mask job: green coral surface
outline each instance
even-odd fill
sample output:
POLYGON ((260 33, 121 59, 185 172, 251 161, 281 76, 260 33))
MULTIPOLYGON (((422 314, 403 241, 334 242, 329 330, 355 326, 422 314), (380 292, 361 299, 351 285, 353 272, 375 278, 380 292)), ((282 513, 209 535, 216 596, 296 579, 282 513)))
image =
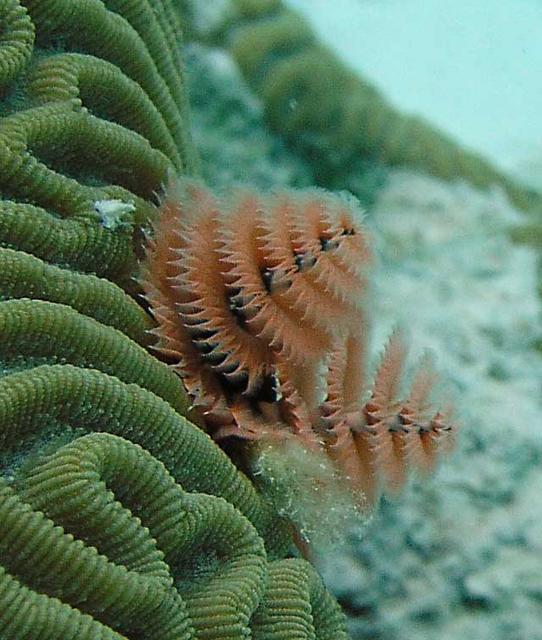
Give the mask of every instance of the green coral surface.
POLYGON ((163 0, 0 0, 0 471, 0 637, 6 640, 201 639, 345 640, 344 616, 308 562, 286 557, 292 547, 289 527, 219 447, 186 417, 190 408, 179 377, 149 353, 152 321, 137 299, 137 268, 160 188, 169 173, 197 173, 198 159, 191 142, 180 49, 181 21, 173 2, 163 0))

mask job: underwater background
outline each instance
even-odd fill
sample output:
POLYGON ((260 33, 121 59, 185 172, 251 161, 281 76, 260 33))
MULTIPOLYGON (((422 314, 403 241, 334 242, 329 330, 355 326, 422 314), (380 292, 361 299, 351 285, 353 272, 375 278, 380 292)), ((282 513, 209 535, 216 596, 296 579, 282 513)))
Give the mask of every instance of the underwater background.
MULTIPOLYGON (((354 639, 533 640, 542 639, 542 408, 541 309, 538 295, 537 250, 511 241, 511 229, 526 223, 526 214, 512 206, 499 185, 480 191, 461 179, 440 180, 420 170, 365 168, 364 184, 356 191, 366 205, 367 223, 374 231, 379 259, 372 296, 375 357, 393 325, 406 326, 415 358, 427 347, 434 353, 443 384, 442 394, 452 400, 461 427, 454 456, 445 459, 436 474, 423 481, 413 481, 395 502, 384 501, 360 538, 322 559, 327 584, 348 613, 351 634, 354 639)), ((542 57, 542 44, 537 35, 542 19, 542 8, 538 2, 461 1, 452 4, 442 1, 289 0, 288 5, 302 12, 324 42, 331 46, 352 69, 377 86, 399 111, 418 114, 516 178, 534 186, 542 184, 542 99, 538 79, 542 57)), ((220 46, 200 44, 187 48, 195 141, 201 152, 207 180, 222 186, 237 180, 263 186, 310 185, 318 178, 318 168, 281 135, 269 131, 264 92, 245 80, 230 52, 220 46)), ((226 4, 217 2, 198 7, 202 26, 226 4)), ((351 188, 352 182, 337 173, 334 188, 351 188)))
POLYGON ((542 6, 535 0, 521 0, 517 2, 490 0, 459 0, 451 6, 444 0, 410 0, 406 2, 391 0, 339 0, 331 4, 323 0, 290 0, 288 4, 304 13, 323 40, 332 46, 348 64, 377 84, 398 108, 423 115, 463 144, 481 152, 502 168, 527 180, 527 164, 538 164, 542 155, 542 99, 537 80, 542 58, 542 45, 538 33, 542 17, 542 6))

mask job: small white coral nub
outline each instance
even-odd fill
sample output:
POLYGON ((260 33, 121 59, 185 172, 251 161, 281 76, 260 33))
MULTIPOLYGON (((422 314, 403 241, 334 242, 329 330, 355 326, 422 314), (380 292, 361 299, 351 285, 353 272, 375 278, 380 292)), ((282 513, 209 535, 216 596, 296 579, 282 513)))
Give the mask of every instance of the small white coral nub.
POLYGON ((103 227, 109 230, 113 230, 125 224, 124 218, 126 214, 135 211, 136 207, 132 202, 126 202, 116 199, 106 199, 104 200, 99 200, 94 202, 94 209, 101 219, 101 223, 103 227))

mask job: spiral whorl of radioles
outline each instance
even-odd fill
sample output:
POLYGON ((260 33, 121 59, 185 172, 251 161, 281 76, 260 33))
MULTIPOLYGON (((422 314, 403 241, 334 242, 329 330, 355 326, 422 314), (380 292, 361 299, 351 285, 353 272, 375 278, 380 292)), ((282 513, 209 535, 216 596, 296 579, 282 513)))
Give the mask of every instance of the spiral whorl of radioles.
POLYGON ((202 423, 216 439, 232 437, 276 443, 294 435, 304 449, 327 456, 340 477, 348 482, 360 500, 374 505, 381 493, 396 494, 412 471, 427 473, 447 448, 456 430, 447 413, 433 408, 429 397, 436 379, 425 362, 405 399, 401 399, 401 386, 407 349, 399 333, 393 334, 373 382, 366 373, 368 325, 366 315, 368 266, 372 263, 368 239, 357 218, 355 202, 317 190, 258 195, 246 190, 232 191, 227 199, 218 198, 198 182, 183 180, 170 187, 162 204, 154 236, 150 242, 142 283, 157 323, 155 347, 171 359, 193 400, 202 423))
POLYGON ((200 184, 183 181, 170 188, 161 207, 161 215, 150 248, 143 284, 158 324, 159 349, 177 358, 179 371, 188 390, 202 409, 207 422, 225 425, 241 406, 239 402, 273 402, 285 391, 280 383, 289 379, 309 407, 316 407, 317 399, 311 398, 321 366, 335 342, 359 330, 362 317, 361 303, 366 287, 366 269, 372 258, 367 238, 359 223, 359 213, 353 201, 316 190, 259 195, 241 188, 222 201, 200 184))

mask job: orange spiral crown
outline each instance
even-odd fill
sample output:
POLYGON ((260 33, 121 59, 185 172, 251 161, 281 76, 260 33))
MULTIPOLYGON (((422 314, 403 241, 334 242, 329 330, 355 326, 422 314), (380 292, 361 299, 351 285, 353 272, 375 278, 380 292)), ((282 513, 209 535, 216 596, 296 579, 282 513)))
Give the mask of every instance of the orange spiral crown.
POLYGON ((426 402, 433 378, 424 374, 416 379, 408 400, 402 403, 396 398, 405 351, 398 335, 393 336, 367 402, 363 402, 365 345, 368 329, 364 311, 368 269, 372 261, 369 238, 361 224, 355 201, 319 190, 289 191, 264 196, 240 188, 227 198, 219 200, 200 183, 183 179, 170 187, 161 205, 159 220, 149 247, 141 282, 157 323, 155 348, 173 359, 202 423, 216 439, 234 436, 247 439, 281 439, 297 436, 307 447, 324 451, 353 486, 374 502, 381 488, 393 491, 400 487, 409 468, 431 468, 443 438, 452 430, 439 412, 431 414, 426 402))

